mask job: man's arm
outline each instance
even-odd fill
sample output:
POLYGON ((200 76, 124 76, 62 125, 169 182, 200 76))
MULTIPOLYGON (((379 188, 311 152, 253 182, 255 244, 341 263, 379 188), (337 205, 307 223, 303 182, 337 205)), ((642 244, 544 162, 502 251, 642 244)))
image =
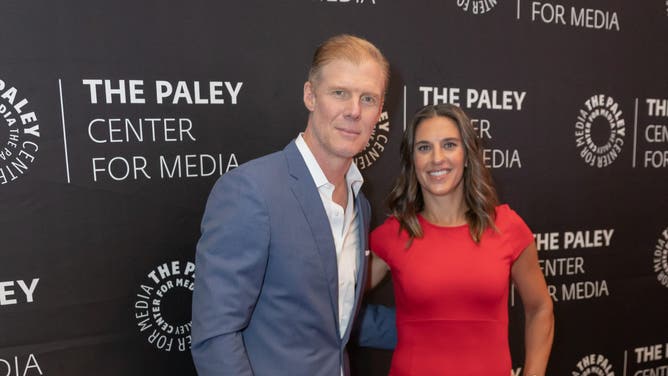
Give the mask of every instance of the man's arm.
POLYGON ((227 174, 216 183, 209 197, 202 223, 202 235, 197 245, 196 262, 196 274, 192 310, 192 354, 199 376, 228 375, 253 375, 241 332, 248 324, 255 306, 263 282, 268 255, 269 231, 268 215, 263 202, 254 185, 242 174, 233 172, 227 174))
POLYGON ((388 307, 381 305, 366 305, 361 308, 359 320, 358 345, 362 347, 369 347, 381 349, 387 349, 391 350, 396 347, 397 337, 395 311, 394 307, 388 307))

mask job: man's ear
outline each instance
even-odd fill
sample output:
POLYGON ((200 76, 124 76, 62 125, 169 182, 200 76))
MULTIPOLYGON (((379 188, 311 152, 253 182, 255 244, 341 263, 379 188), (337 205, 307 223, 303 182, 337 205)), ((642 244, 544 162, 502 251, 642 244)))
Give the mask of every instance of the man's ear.
POLYGON ((380 117, 382 116, 384 105, 385 99, 384 95, 383 98, 381 100, 378 113, 378 118, 377 122, 380 121, 380 117))
POLYGON ((315 108, 315 104, 316 100, 314 91, 315 89, 311 83, 310 81, 306 81, 304 85, 304 91, 303 98, 305 106, 310 112, 313 112, 315 108))

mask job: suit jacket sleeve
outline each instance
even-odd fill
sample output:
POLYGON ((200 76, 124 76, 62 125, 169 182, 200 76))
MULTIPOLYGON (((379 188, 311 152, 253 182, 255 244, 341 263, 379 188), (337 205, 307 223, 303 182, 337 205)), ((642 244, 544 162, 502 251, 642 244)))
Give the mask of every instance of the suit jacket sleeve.
POLYGON ((196 259, 196 274, 192 310, 192 354, 199 376, 226 375, 253 375, 241 332, 248 324, 257 301, 262 284, 268 259, 269 223, 267 211, 258 189, 240 170, 234 170, 218 180, 209 197, 201 226, 202 234, 197 246, 196 259))
POLYGON ((372 305, 370 304, 363 307, 360 313, 357 341, 359 346, 364 347, 369 347, 383 349, 388 349, 392 350, 396 347, 397 339, 395 310, 393 307, 388 307, 381 305, 372 305))

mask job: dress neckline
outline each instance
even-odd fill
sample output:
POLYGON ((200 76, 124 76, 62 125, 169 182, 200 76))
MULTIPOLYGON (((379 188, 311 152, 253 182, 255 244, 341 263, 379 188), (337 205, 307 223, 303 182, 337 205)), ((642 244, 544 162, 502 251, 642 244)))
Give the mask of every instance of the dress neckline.
POLYGON ((426 219, 425 217, 420 214, 417 214, 418 219, 421 225, 427 225, 434 228, 438 229, 451 230, 464 229, 468 229, 469 225, 466 223, 460 225, 448 226, 435 224, 426 219))

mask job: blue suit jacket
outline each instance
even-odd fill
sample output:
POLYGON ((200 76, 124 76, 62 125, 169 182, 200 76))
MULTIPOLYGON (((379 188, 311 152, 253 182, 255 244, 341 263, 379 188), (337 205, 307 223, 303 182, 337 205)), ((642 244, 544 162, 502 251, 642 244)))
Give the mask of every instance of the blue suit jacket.
MULTIPOLYGON (((315 184, 302 157, 293 141, 283 150, 249 162, 227 173, 218 180, 209 197, 202 223, 202 235, 197 247, 192 319, 192 355, 199 374, 203 376, 218 375, 278 375, 305 376, 324 375, 339 376, 342 365, 348 374, 347 358, 345 348, 352 328, 340 328, 338 316, 338 278, 335 248, 328 219, 315 184)), ((360 191, 355 203, 359 215, 361 251, 358 255, 358 269, 354 311, 358 311, 365 284, 368 254, 367 234, 369 229, 370 205, 360 191)), ((362 329, 365 337, 382 341, 393 321, 381 318, 383 328, 362 329)))

